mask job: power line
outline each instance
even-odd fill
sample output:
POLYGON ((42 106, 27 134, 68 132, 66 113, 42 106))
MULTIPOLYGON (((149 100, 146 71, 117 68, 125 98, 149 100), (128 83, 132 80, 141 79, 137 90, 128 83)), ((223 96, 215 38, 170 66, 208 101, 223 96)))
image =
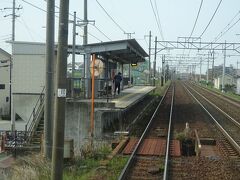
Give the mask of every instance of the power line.
POLYGON ((240 17, 233 25, 228 28, 225 32, 221 33, 221 35, 217 40, 216 38, 215 43, 217 41, 231 29, 240 21, 240 17))
POLYGON ((236 14, 230 21, 221 31, 216 37, 215 37, 213 42, 216 42, 227 32, 234 26, 238 23, 237 22, 239 22, 239 19, 238 21, 234 23, 234 25, 233 25, 229 28, 228 28, 231 24, 236 18, 240 13, 240 12, 239 10, 236 14))
POLYGON ((96 0, 97 3, 106 14, 113 22, 123 33, 127 33, 126 32, 113 18, 106 10, 100 3, 98 0, 96 0))
POLYGON ((94 24, 93 27, 94 27, 103 35, 109 40, 111 41, 111 39, 104 33, 96 26, 94 24))
POLYGON ((154 1, 155 3, 156 10, 157 14, 158 20, 160 27, 161 35, 162 37, 164 41, 164 39, 163 36, 164 37, 163 34, 162 27, 161 26, 161 22, 159 14, 158 7, 156 1, 157 0, 154 1))
POLYGON ((205 28, 201 35, 200 34, 200 39, 206 31, 209 26, 210 25, 212 21, 220 6, 222 2, 222 0, 220 0, 218 5, 215 11, 210 20, 208 24, 205 28))
MULTIPOLYGON (((31 6, 44 12, 48 12, 47 11, 29 2, 24 0, 22 0, 22 1, 31 6)), ((56 17, 57 17, 57 16, 56 15, 56 17)))
POLYGON ((150 0, 150 5, 151 3, 152 10, 154 14, 155 19, 158 27, 158 30, 161 36, 162 40, 164 40, 163 34, 162 33, 161 26, 157 18, 156 12, 155 12, 152 1, 150 0))
MULTIPOLYGON (((22 1, 31 6, 44 12, 48 12, 47 11, 29 2, 25 0, 22 0, 22 1)), ((88 32, 89 35, 93 37, 99 41, 103 42, 101 41, 103 40, 101 40, 94 35, 88 32)), ((81 18, 77 17, 78 20, 83 20, 81 18)), ((58 5, 57 7, 56 5, 55 7, 59 9, 58 5)), ((59 17, 55 15, 56 18, 60 18, 59 17)), ((103 33, 100 29, 99 32, 103 33)), ((70 12, 69 15, 71 15, 70 12)))
POLYGON ((201 0, 201 2, 198 12, 195 22, 193 28, 189 37, 189 40, 191 38, 196 26, 200 13, 202 7, 203 1, 204 0, 201 0))

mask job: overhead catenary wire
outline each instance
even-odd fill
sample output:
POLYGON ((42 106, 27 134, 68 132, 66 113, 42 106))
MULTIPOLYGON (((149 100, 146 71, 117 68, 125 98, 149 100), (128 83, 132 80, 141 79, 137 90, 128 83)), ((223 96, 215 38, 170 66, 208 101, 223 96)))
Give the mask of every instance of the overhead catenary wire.
POLYGON ((96 0, 97 3, 105 13, 112 21, 123 33, 127 33, 126 32, 113 18, 106 10, 101 4, 98 0, 96 0))
POLYGON ((158 19, 158 20, 160 27, 161 35, 164 41, 164 38, 161 24, 161 20, 159 14, 158 8, 156 0, 154 0, 156 9, 157 14, 156 12, 158 19))
MULTIPOLYGON (((29 2, 25 0, 22 0, 22 1, 31 6, 37 9, 46 13, 47 11, 29 2)), ((88 32, 88 34, 97 40, 101 42, 103 41, 91 33, 88 32)), ((98 30, 99 32, 103 34, 104 34, 99 28, 98 30)), ((82 19, 78 17, 76 18, 81 21, 82 21, 82 19)), ((59 9, 58 5, 57 7, 56 5, 55 7, 59 9)), ((59 17, 55 15, 56 18, 60 18, 59 17)), ((96 26, 93 27, 98 28, 96 26)), ((70 12, 69 15, 71 15, 70 12)))
POLYGON ((225 33, 226 35, 226 31, 227 32, 234 26, 239 22, 239 18, 233 25, 231 25, 234 20, 240 15, 240 11, 238 11, 230 21, 221 31, 214 39, 213 42, 217 42, 225 33))
POLYGON ((222 2, 222 0, 220 0, 216 9, 210 20, 205 28, 199 37, 201 38, 208 28, 216 14, 222 2))
POLYGON ((216 42, 217 41, 231 29, 239 22, 240 22, 240 17, 237 21, 224 32, 223 32, 219 38, 214 41, 216 42))
POLYGON ((101 34, 105 36, 108 40, 112 41, 112 39, 107 36, 107 35, 96 26, 95 25, 91 25, 98 30, 101 34))
POLYGON ((194 31, 199 17, 201 10, 203 2, 203 0, 201 0, 200 6, 198 11, 197 16, 195 20, 195 22, 190 35, 189 38, 190 39, 191 38, 194 31))
POLYGON ((163 40, 164 40, 164 36, 163 35, 161 25, 159 21, 158 20, 157 15, 154 8, 152 1, 150 0, 150 5, 151 3, 152 10, 154 14, 155 19, 157 24, 158 30, 162 39, 163 40))
MULTIPOLYGON (((195 22, 190 35, 188 39, 188 42, 190 38, 191 38, 196 26, 200 13, 202 8, 203 0, 201 0, 201 1, 197 15, 196 20, 195 18, 195 22)), ((190 54, 191 50, 190 48, 188 55, 190 54)), ((183 55, 185 50, 184 48, 183 55)))

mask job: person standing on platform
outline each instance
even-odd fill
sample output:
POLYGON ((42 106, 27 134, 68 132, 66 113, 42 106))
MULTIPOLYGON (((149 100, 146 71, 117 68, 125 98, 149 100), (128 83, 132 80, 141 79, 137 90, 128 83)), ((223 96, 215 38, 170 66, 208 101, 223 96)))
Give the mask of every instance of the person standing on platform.
POLYGON ((114 79, 115 87, 114 92, 114 96, 116 93, 116 89, 118 89, 118 94, 120 94, 120 84, 122 80, 122 77, 120 72, 116 75, 115 75, 114 79))

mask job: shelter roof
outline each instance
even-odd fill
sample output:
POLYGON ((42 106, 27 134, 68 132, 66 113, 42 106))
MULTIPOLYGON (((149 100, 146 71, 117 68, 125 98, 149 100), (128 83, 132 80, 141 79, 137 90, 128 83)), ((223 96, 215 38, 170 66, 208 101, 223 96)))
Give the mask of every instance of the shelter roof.
POLYGON ((148 57, 148 55, 135 39, 129 39, 125 40, 122 40, 105 42, 90 44, 88 44, 84 46, 77 46, 77 51, 82 49, 86 52, 84 53, 94 54, 102 56, 124 64, 136 63, 145 61, 145 57, 148 57))

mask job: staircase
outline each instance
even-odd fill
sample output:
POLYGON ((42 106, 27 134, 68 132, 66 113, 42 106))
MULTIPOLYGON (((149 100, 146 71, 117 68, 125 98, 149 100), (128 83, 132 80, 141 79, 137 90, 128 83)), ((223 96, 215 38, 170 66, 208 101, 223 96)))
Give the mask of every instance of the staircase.
POLYGON ((34 133, 33 134, 32 138, 30 142, 31 145, 38 146, 40 147, 41 141, 42 136, 44 131, 44 115, 42 115, 42 117, 39 122, 34 133))
POLYGON ((40 148, 41 141, 41 137, 43 133, 44 129, 44 108, 45 94, 44 96, 45 86, 39 96, 39 97, 27 123, 25 126, 25 129, 27 136, 26 142, 27 146, 33 146, 37 148, 40 148))

